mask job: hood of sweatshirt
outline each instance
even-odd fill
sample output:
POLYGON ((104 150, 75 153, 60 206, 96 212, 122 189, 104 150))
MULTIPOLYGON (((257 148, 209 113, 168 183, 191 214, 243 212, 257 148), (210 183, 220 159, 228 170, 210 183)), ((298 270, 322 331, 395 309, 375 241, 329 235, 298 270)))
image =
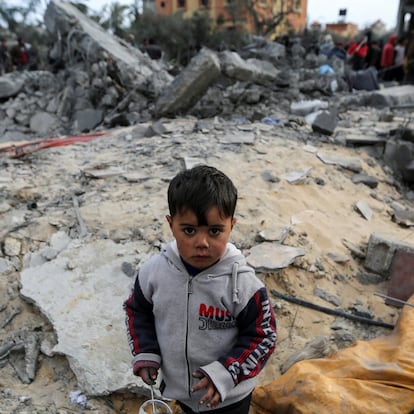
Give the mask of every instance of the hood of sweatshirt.
POLYGON ((388 43, 395 44, 397 40, 397 35, 393 34, 391 36, 390 34, 388 41, 390 42, 388 43))
MULTIPOLYGON (((237 281, 239 274, 247 272, 254 272, 253 268, 247 265, 246 259, 239 249, 238 249, 231 243, 227 243, 226 249, 223 255, 219 261, 206 269, 202 270, 198 275, 207 274, 211 277, 232 277, 233 293, 233 303, 239 303, 237 281)), ((178 250, 176 241, 173 241, 165 246, 161 253, 165 256, 168 261, 181 271, 187 274, 187 271, 183 262, 182 261, 178 250)))

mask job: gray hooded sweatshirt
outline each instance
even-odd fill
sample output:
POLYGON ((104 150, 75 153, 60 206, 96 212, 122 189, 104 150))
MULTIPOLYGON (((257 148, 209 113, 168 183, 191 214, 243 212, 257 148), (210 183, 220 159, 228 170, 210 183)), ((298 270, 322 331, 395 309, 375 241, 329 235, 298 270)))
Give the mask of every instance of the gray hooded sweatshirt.
POLYGON ((246 259, 234 245, 228 243, 225 253, 217 263, 194 276, 189 274, 179 255, 175 242, 170 242, 159 254, 152 257, 141 266, 131 295, 125 303, 126 319, 128 338, 133 356, 133 363, 151 361, 161 365, 163 396, 182 402, 196 412, 211 410, 198 404, 205 390, 191 393, 191 389, 199 380, 191 375, 199 369, 212 380, 221 397, 221 402, 216 409, 238 402, 251 393, 256 384, 256 377, 276 347, 276 321, 264 285, 255 275, 254 270, 246 264, 246 259))

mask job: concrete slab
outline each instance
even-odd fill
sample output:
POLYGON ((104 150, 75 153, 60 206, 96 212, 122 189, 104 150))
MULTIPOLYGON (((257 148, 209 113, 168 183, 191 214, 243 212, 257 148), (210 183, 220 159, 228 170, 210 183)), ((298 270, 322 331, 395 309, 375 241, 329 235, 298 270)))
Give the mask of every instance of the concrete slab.
MULTIPOLYGON (((414 252, 401 250, 397 250, 394 255, 394 258, 391 267, 391 277, 388 292, 389 297, 398 299, 402 301, 407 301, 414 293, 414 252)), ((388 304, 398 307, 402 307, 403 303, 401 303, 388 298, 384 301, 388 304)))

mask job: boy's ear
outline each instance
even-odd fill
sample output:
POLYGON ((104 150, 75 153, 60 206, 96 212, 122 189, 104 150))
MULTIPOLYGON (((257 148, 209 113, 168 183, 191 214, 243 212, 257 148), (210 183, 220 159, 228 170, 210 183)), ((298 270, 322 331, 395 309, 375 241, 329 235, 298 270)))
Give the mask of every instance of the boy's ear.
POLYGON ((231 223, 231 230, 232 230, 234 226, 237 222, 237 218, 233 217, 231 223))
POLYGON ((166 215, 167 222, 168 222, 171 229, 172 226, 172 217, 170 215, 166 215))

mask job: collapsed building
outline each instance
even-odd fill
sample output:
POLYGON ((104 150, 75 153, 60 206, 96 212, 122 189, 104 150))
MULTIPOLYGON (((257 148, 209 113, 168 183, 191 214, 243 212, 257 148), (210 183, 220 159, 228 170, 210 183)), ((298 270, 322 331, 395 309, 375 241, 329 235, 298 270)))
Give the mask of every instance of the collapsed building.
MULTIPOLYGON (((1 110, 2 123, 1 128, 2 141, 16 141, 30 138, 86 132, 99 128, 108 128, 131 125, 159 117, 188 114, 201 118, 214 116, 255 118, 269 116, 281 109, 288 109, 291 101, 300 99, 304 96, 332 96, 333 79, 320 74, 317 59, 305 59, 301 47, 289 58, 282 44, 252 37, 252 43, 237 53, 227 51, 219 53, 204 49, 193 60, 185 72, 174 77, 167 62, 160 60, 155 61, 127 42, 106 32, 95 22, 85 16, 70 3, 54 0, 48 4, 44 18, 46 29, 51 34, 52 45, 49 51, 49 59, 56 71, 13 72, 0 78, 0 98, 3 103, 1 110)), ((334 84, 337 91, 346 88, 340 62, 336 62, 338 70, 334 84)))
MULTIPOLYGON (((274 123, 296 115, 304 116, 308 107, 318 115, 308 119, 315 131, 328 136, 333 134, 342 110, 351 107, 374 107, 385 110, 392 108, 411 108, 414 100, 411 86, 380 89, 373 70, 349 73, 343 60, 306 52, 299 42, 294 42, 288 54, 285 45, 252 35, 249 44, 238 51, 217 52, 204 48, 175 76, 166 60, 154 60, 127 42, 106 32, 97 24, 69 3, 57 0, 51 0, 47 7, 43 20, 53 42, 48 57, 56 70, 13 72, 0 77, 0 142, 13 142, 66 135, 72 135, 130 125, 180 115, 194 116, 198 119, 218 117, 246 122, 262 121, 274 123)), ((412 174, 410 164, 414 150, 408 123, 401 131, 394 131, 385 151, 386 159, 403 179, 412 181, 412 174)))

